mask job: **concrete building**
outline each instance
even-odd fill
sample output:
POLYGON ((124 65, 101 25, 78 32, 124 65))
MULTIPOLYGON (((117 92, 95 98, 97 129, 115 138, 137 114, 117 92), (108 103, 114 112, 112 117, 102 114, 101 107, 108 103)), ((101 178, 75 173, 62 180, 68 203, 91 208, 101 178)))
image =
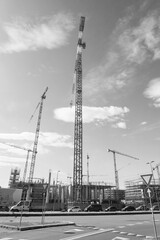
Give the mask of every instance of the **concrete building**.
MULTIPOLYGON (((128 181, 125 182, 125 200, 127 204, 133 204, 139 206, 137 205, 144 204, 149 204, 149 195, 148 197, 147 189, 148 189, 146 184, 144 184, 143 180, 139 178, 139 179, 132 180, 128 181)), ((159 180, 154 179, 154 180, 151 181, 149 187, 151 190, 152 203, 160 202, 160 189, 159 180)))

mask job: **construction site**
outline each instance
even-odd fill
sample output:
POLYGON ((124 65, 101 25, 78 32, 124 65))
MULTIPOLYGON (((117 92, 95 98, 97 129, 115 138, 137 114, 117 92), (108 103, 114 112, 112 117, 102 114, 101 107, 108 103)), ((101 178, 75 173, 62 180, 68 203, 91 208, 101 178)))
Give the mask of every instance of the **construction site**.
MULTIPOLYGON (((27 152, 23 176, 23 177, 20 181, 20 170, 16 168, 12 169, 9 179, 9 189, 22 189, 22 193, 21 200, 25 200, 34 202, 35 210, 41 210, 43 206, 45 209, 54 211, 59 210, 66 210, 70 206, 79 206, 83 209, 93 201, 101 203, 105 208, 112 205, 116 205, 120 209, 125 204, 130 204, 137 205, 145 203, 145 205, 148 198, 145 194, 145 186, 142 180, 130 180, 125 183, 125 189, 120 189, 118 172, 116 164, 116 154, 137 160, 138 158, 112 149, 108 149, 109 153, 113 154, 114 174, 115 182, 112 184, 104 182, 100 182, 94 183, 89 181, 89 156, 87 156, 88 163, 87 164, 87 182, 84 184, 83 161, 83 124, 82 101, 83 103, 82 94, 83 91, 82 86, 82 50, 86 48, 86 44, 82 40, 85 23, 85 17, 81 17, 80 20, 78 36, 77 51, 75 64, 72 94, 74 98, 70 103, 71 107, 75 105, 74 139, 73 164, 73 174, 71 184, 62 184, 55 180, 51 183, 51 171, 48 175, 48 181, 46 182, 43 177, 38 179, 34 176, 35 164, 36 160, 41 121, 43 110, 43 104, 47 94, 48 86, 45 90, 42 95, 39 103, 37 107, 39 110, 38 119, 35 134, 33 149, 29 149, 4 142, 2 143, 14 148, 20 148, 27 152), (30 167, 29 164, 29 155, 32 154, 30 167), (29 167, 29 176, 27 176, 27 170, 29 167)), ((156 166, 159 180, 153 179, 150 184, 154 193, 153 202, 160 202, 160 181, 159 164, 156 166)))

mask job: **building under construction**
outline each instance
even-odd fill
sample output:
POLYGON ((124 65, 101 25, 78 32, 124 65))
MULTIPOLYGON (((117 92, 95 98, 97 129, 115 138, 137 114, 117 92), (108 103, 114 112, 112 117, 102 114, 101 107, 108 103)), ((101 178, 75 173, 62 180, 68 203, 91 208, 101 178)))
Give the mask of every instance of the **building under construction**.
MULTIPOLYGON (((145 205, 149 203, 149 199, 148 195, 146 191, 148 187, 143 181, 142 178, 140 179, 130 180, 125 182, 125 200, 127 204, 135 204, 133 205, 145 204, 145 205)), ((155 203, 160 201, 160 186, 159 181, 158 179, 154 179, 150 182, 149 186, 152 191, 152 203, 156 202, 155 203)))
POLYGON ((45 182, 44 179, 34 179, 33 183, 20 181, 19 175, 20 171, 16 169, 12 169, 10 178, 9 183, 9 187, 12 188, 22 189, 22 200, 27 200, 27 193, 29 189, 30 199, 34 200, 34 204, 38 205, 42 204, 45 197, 46 209, 53 210, 60 210, 68 208, 69 206, 78 204, 83 209, 93 201, 99 202, 106 207, 112 204, 119 204, 124 198, 124 190, 118 190, 112 185, 108 184, 104 182, 95 182, 87 184, 82 184, 82 201, 78 203, 73 202, 73 198, 74 188, 72 184, 65 185, 63 184, 58 184, 55 180, 51 184, 51 173, 49 173, 49 178, 48 182, 45 182))
MULTIPOLYGON (((142 179, 129 180, 125 182, 125 190, 116 189, 116 187, 112 185, 103 182, 101 183, 99 182, 95 183, 95 182, 87 184, 82 184, 82 199, 81 203, 77 203, 73 201, 73 194, 74 188, 72 184, 65 185, 63 184, 57 184, 54 180, 52 184, 50 181, 46 182, 42 179, 34 181, 32 183, 20 181, 19 178, 20 171, 17 169, 11 169, 11 175, 9 181, 9 188, 19 188, 23 189, 22 199, 25 199, 27 195, 27 191, 30 185, 31 193, 30 197, 36 201, 43 202, 43 195, 45 192, 46 203, 50 210, 60 210, 65 209, 72 205, 80 205, 82 209, 93 201, 97 201, 106 207, 110 205, 114 205, 121 204, 121 202, 125 202, 127 204, 131 204, 135 206, 142 204, 149 205, 149 199, 146 192, 147 187, 144 183, 142 179)), ((152 203, 156 203, 160 201, 160 188, 159 179, 152 179, 149 186, 152 190, 152 203)))

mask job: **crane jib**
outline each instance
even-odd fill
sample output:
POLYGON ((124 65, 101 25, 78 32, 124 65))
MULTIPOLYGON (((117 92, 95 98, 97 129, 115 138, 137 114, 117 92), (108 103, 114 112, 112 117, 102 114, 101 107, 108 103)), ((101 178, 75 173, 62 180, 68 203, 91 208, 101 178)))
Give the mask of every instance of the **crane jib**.
POLYGON ((46 87, 46 89, 43 94, 41 98, 45 99, 46 97, 46 95, 45 95, 48 90, 48 87, 46 87))
POLYGON ((111 152, 115 154, 115 153, 121 155, 132 158, 138 160, 140 159, 135 157, 134 157, 127 154, 122 153, 114 150, 108 149, 108 152, 111 152))

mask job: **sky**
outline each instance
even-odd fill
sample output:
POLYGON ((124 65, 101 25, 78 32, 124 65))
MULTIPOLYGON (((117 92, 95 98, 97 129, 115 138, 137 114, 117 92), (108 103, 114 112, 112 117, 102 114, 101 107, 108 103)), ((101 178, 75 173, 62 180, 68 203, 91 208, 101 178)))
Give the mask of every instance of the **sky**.
MULTIPOLYGON (((27 153, 23 148, 32 149, 34 142, 39 110, 38 104, 44 91, 48 87, 43 106, 38 145, 38 152, 36 158, 34 172, 34 178, 43 178, 47 181, 50 170, 52 175, 52 181, 56 180, 67 185, 73 175, 74 106, 70 108, 70 102, 75 99, 72 93, 72 89, 76 55, 80 17, 85 16, 85 25, 83 35, 83 40, 86 44, 86 49, 82 51, 83 83, 83 182, 86 182, 87 166, 87 153, 89 157, 89 181, 115 185, 113 154, 106 149, 110 149, 140 159, 138 160, 116 153, 116 159, 120 188, 125 188, 125 181, 137 179, 142 175, 151 173, 151 165, 146 163, 153 161, 153 167, 160 163, 160 30, 160 0, 154 0, 46 0, 0 0, 0 103, 0 187, 8 187, 11 168, 20 168, 20 177, 22 181, 27 153), (11 147, 6 144, 11 144, 21 148, 11 147)), ((27 179, 29 175, 31 157, 31 152, 27 172, 27 179)), ((158 178, 156 170, 153 177, 158 178)))

